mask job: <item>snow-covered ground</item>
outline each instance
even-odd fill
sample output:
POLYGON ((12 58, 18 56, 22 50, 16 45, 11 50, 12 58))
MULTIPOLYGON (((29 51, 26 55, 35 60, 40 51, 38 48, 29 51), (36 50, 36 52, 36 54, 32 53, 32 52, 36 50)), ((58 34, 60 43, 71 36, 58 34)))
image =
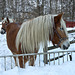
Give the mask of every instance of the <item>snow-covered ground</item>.
MULTIPOLYGON (((75 75, 75 53, 71 54, 73 55, 73 61, 67 61, 66 57, 68 56, 63 57, 65 58, 65 62, 63 64, 63 62, 60 58, 60 65, 57 64, 57 60, 58 61, 57 59, 55 62, 56 65, 52 65, 55 63, 53 62, 52 61, 50 66, 49 64, 45 66, 42 65, 44 65, 42 56, 41 55, 40 62, 40 67, 38 66, 38 62, 39 58, 37 57, 35 64, 35 67, 28 66, 27 65, 25 69, 19 68, 20 67, 15 67, 14 63, 14 59, 12 59, 13 63, 12 62, 13 68, 12 70, 10 66, 11 66, 11 61, 9 57, 6 59, 6 65, 7 69, 6 67, 7 71, 4 71, 4 58, 0 58, 0 75, 75 75)), ((0 56, 5 55, 12 55, 11 51, 8 49, 6 41, 6 33, 5 35, 1 35, 0 33, 0 56)), ((68 50, 75 50, 75 44, 71 44, 68 50)), ((75 35, 69 34, 69 38, 71 39, 68 40, 72 40, 75 38, 72 38, 74 35, 75 37, 75 35)), ((75 28, 67 28, 68 30, 75 29, 75 28)), ((54 51, 58 50, 62 50, 59 48, 55 49, 54 50, 54 51)), ((43 52, 40 50, 42 50, 41 46, 39 52, 43 52)), ((75 34, 74 32, 73 34, 75 34)), ((50 45, 52 45, 51 43, 50 45)))

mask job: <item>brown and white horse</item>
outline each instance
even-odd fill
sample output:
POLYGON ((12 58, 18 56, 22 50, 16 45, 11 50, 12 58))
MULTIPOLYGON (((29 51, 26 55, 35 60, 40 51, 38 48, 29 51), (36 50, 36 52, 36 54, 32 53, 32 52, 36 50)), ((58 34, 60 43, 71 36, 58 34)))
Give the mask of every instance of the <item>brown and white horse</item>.
MULTIPOLYGON (((47 42, 49 41, 53 41, 52 42, 54 46, 55 44, 61 48, 64 49, 68 49, 68 48, 70 45, 68 38, 68 34, 67 32, 65 23, 62 17, 63 14, 59 14, 56 16, 52 15, 48 14, 50 15, 40 16, 38 17, 23 23, 22 24, 20 28, 20 25, 16 24, 15 22, 11 23, 10 22, 10 21, 7 17, 7 21, 9 22, 5 23, 2 22, 2 29, 1 33, 3 34, 4 30, 5 31, 7 32, 6 37, 7 35, 7 43, 8 47, 14 55, 15 54, 23 54, 32 53, 36 53, 38 52, 40 43, 42 43, 43 48, 44 47, 47 46, 47 42), (6 28, 3 27, 5 26, 6 28)), ((34 65, 34 57, 32 56, 31 55, 29 64, 32 66, 34 65)), ((23 68, 23 62, 22 57, 19 57, 19 63, 21 68, 23 68)), ((28 60, 28 58, 26 57, 24 57, 24 62, 25 64, 28 60)), ((16 60, 14 56, 15 61, 16 63, 16 60)))
MULTIPOLYGON (((17 22, 13 19, 6 17, 8 18, 3 18, 2 16, 2 26, 0 34, 1 32, 1 34, 5 34, 6 32, 7 24, 12 23, 14 23, 17 22), (3 29, 2 30, 2 28, 3 28, 3 29)), ((21 25, 23 23, 16 23, 17 25, 21 25)))

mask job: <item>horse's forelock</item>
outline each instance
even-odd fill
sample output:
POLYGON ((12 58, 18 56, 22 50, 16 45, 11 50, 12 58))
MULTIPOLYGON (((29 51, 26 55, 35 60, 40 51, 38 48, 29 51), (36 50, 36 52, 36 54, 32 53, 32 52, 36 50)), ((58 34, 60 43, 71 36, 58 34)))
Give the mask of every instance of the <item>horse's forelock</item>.
MULTIPOLYGON (((2 21, 2 23, 8 22, 7 19, 8 18, 4 18, 2 21)), ((9 18, 9 22, 11 23, 15 21, 14 20, 9 18)))

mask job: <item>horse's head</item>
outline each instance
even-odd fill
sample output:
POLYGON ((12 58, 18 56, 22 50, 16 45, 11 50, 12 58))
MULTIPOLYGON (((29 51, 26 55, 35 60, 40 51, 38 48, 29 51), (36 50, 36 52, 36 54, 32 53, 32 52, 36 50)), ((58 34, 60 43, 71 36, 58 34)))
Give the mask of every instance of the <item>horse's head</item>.
POLYGON ((5 34, 6 33, 6 29, 8 24, 14 22, 14 20, 13 19, 9 19, 8 17, 6 18, 2 18, 2 23, 1 34, 5 34))
POLYGON ((56 16, 54 16, 54 20, 53 29, 54 35, 52 39, 52 42, 55 46, 55 44, 61 48, 62 49, 68 49, 68 48, 70 45, 70 43, 68 39, 68 33, 67 32, 65 23, 63 19, 62 18, 63 13, 61 14, 60 14, 56 16))

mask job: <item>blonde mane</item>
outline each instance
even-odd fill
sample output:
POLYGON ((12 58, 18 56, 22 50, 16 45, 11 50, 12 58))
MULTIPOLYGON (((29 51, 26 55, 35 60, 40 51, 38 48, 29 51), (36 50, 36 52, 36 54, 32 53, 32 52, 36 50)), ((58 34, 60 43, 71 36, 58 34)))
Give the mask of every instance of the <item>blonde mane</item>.
MULTIPOLYGON (((51 20, 52 17, 54 20, 54 15, 50 15, 49 13, 49 15, 41 16, 33 19, 29 21, 25 22, 22 24, 20 29, 17 35, 16 40, 16 47, 18 51, 19 45, 20 44, 21 44, 21 48, 22 52, 26 53, 35 52, 35 47, 38 51, 40 43, 42 43, 42 46, 46 45, 44 44, 48 42, 46 41, 49 41, 49 36, 53 37, 53 22, 51 20)), ((66 29, 65 26, 64 28, 66 29)))

